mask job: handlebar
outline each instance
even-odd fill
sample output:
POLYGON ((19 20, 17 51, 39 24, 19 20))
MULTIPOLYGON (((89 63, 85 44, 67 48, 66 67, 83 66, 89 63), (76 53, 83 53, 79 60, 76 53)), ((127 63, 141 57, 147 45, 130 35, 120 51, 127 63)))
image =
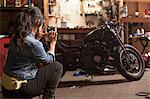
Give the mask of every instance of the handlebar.
POLYGON ((102 29, 103 28, 113 29, 116 33, 119 33, 126 28, 125 27, 123 24, 121 26, 118 21, 113 22, 115 21, 108 21, 106 22, 102 25, 102 29))

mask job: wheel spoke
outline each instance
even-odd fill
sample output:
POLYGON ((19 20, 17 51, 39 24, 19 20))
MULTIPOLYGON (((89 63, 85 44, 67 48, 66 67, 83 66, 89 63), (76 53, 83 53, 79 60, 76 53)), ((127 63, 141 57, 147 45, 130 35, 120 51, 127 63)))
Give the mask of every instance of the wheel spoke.
POLYGON ((127 51, 129 55, 129 57, 132 59, 128 59, 128 56, 127 58, 124 52, 121 58, 122 63, 125 70, 133 74, 136 73, 138 73, 140 70, 140 61, 139 61, 134 53, 130 51, 127 51))
MULTIPOLYGON (((130 80, 138 80, 143 76, 145 67, 143 60, 140 54, 133 46, 129 45, 125 45, 124 49, 121 50, 119 54, 118 52, 119 56, 119 65, 117 65, 118 67, 118 69, 121 75, 126 78, 130 80)), ((117 62, 117 59, 116 60, 117 62)))

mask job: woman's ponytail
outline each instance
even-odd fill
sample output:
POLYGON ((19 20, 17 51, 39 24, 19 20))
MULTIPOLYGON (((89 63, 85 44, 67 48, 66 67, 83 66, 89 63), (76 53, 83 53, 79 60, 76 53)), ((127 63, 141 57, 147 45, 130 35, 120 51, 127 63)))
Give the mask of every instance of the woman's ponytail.
POLYGON ((24 39, 27 35, 27 34, 31 32, 31 27, 32 29, 31 24, 31 18, 30 14, 29 14, 25 12, 21 12, 17 14, 16 18, 16 22, 15 25, 16 23, 15 28, 16 26, 15 31, 14 42, 17 46, 18 47, 22 49, 23 48, 24 40, 24 39))
POLYGON ((22 12, 18 13, 16 17, 15 28, 15 32, 13 38, 13 40, 15 44, 19 49, 23 49, 25 38, 26 36, 32 32, 32 28, 39 28, 37 27, 35 22, 40 19, 41 22, 39 23, 42 24, 43 22, 43 16, 40 9, 37 7, 29 7, 24 9, 23 8, 22 12))

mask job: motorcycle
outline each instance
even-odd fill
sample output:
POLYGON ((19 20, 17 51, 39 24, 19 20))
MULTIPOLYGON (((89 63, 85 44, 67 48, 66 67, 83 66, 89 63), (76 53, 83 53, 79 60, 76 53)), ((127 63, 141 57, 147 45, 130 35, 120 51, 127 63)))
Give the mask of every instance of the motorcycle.
POLYGON ((86 74, 93 75, 100 75, 105 73, 106 68, 109 68, 117 70, 122 76, 131 81, 140 80, 142 77, 144 73, 145 68, 145 64, 138 50, 134 47, 128 44, 124 44, 121 39, 119 35, 119 33, 123 30, 123 26, 120 26, 110 22, 109 23, 105 23, 105 24, 87 34, 83 40, 83 42, 78 46, 69 46, 63 43, 62 41, 58 40, 56 46, 56 60, 60 62, 64 67, 64 75, 66 71, 67 71, 79 69, 83 70, 86 74))

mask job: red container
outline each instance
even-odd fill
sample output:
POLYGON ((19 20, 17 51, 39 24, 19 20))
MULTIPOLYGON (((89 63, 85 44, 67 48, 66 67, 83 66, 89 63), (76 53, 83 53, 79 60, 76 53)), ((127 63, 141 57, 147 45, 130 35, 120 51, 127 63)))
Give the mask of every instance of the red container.
POLYGON ((8 49, 10 38, 6 37, 2 38, 0 38, 0 77, 2 74, 5 63, 7 55, 8 49))
POLYGON ((150 52, 142 54, 142 57, 145 62, 145 66, 146 68, 150 68, 150 55, 148 53, 150 53, 150 52))

